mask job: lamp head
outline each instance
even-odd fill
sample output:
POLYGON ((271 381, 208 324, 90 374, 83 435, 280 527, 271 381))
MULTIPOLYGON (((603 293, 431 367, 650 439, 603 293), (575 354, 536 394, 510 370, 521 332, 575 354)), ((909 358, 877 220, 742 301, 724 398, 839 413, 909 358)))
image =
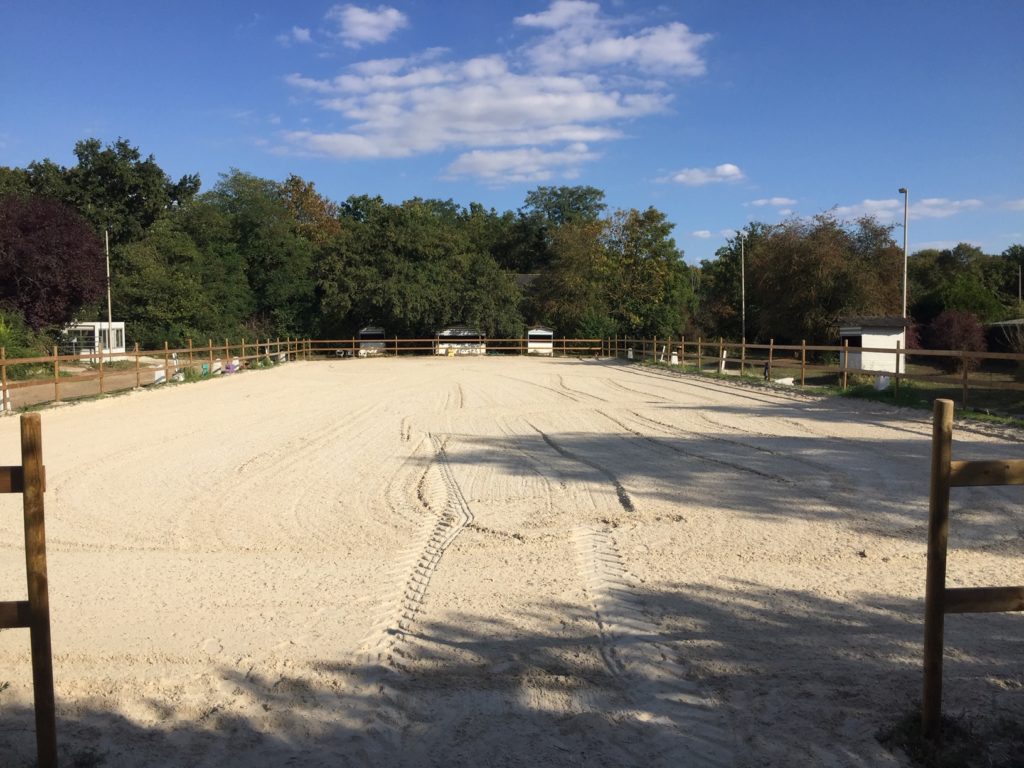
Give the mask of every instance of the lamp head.
POLYGON ((898 189, 898 193, 903 194, 907 194, 907 189, 902 187, 898 189))

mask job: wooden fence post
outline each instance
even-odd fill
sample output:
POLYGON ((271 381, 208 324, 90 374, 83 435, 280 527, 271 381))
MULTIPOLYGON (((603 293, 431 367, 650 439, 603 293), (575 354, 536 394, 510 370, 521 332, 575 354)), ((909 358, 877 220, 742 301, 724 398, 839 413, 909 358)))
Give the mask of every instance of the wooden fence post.
POLYGON ((239 370, 246 367, 246 346, 245 337, 242 337, 241 342, 241 350, 239 370))
POLYGON ((212 339, 208 338, 208 347, 209 367, 208 374, 212 376, 214 372, 214 353, 213 348, 212 339))
POLYGON ((193 341, 190 337, 188 340, 189 366, 191 370, 194 361, 193 356, 193 341))
POLYGON ((7 377, 6 354, 5 347, 0 346, 0 416, 9 409, 7 377))
POLYGON ((99 360, 99 393, 102 395, 104 392, 104 359, 103 355, 100 355, 99 360))
POLYGON ((741 378, 745 372, 745 363, 746 341, 745 336, 741 340, 740 372, 741 378))
POLYGON ((962 382, 962 408, 966 409, 968 404, 968 359, 965 352, 961 350, 962 382))
POLYGON ((848 374, 848 347, 849 339, 847 338, 843 340, 842 363, 842 389, 847 390, 848 374))
POLYGON ((771 381, 773 372, 773 362, 774 340, 773 338, 770 338, 769 350, 768 363, 768 380, 771 381))
POLYGON ((0 493, 21 492, 23 499, 27 600, 0 603, 0 628, 29 628, 37 747, 37 765, 41 768, 55 768, 57 763, 55 705, 45 544, 44 507, 45 475, 42 459, 41 420, 39 413, 28 413, 21 416, 21 466, 0 467, 0 493))
POLYGON ((802 340, 801 345, 801 387, 805 386, 806 358, 806 340, 802 340))
POLYGON ((135 368, 136 376, 136 387, 137 389, 141 388, 141 377, 139 353, 139 345, 137 341, 134 345, 135 368))
POLYGON ((945 399, 936 399, 933 408, 933 425, 925 606, 924 665, 924 676, 922 706, 922 728, 926 737, 937 736, 940 723, 942 686, 945 581, 948 537, 948 525, 953 402, 945 399))
POLYGON ((53 349, 53 354, 54 360, 53 364, 54 376, 54 382, 55 402, 60 402, 59 383, 59 368, 58 349, 55 345, 53 349))
POLYGON ((679 361, 681 369, 685 367, 685 335, 681 336, 679 351, 679 361))
POLYGON ((224 357, 222 367, 222 372, 226 372, 228 364, 230 359, 229 346, 229 342, 228 338, 224 338, 224 357))
POLYGON ((718 361, 719 373, 724 374, 725 370, 724 360, 723 356, 724 348, 724 340, 720 335, 719 339, 718 354, 718 361))
POLYGON ((169 369, 169 343, 165 339, 164 346, 164 366, 165 378, 164 383, 169 384, 171 380, 171 375, 169 369))
POLYGON ((698 374, 702 372, 702 338, 698 336, 697 347, 697 372, 698 374))
POLYGON ((900 352, 901 348, 901 340, 896 340, 896 372, 894 378, 894 399, 898 399, 899 390, 900 374, 901 368, 904 372, 906 369, 906 363, 904 359, 902 367, 900 364, 901 362, 900 352))

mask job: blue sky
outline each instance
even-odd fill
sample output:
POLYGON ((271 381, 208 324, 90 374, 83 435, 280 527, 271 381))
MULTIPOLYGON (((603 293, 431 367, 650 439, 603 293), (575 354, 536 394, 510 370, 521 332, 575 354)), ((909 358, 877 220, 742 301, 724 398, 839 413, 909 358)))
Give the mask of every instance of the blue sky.
POLYGON ((971 242, 992 253, 1024 239, 1024 5, 1020 0, 845 0, 694 0, 690 2, 429 2, 417 0, 376 3, 196 1, 156 2, 0 1, 0 165, 19 166, 44 157, 71 165, 76 140, 127 138, 174 176, 199 172, 207 189, 230 167, 279 180, 296 172, 333 200, 369 192, 394 202, 416 196, 479 202, 499 210, 519 208, 527 191, 539 185, 588 184, 604 189, 610 207, 658 207, 677 226, 673 235, 691 263, 711 257, 733 231, 753 219, 770 222, 834 208, 847 219, 869 211, 885 221, 902 220, 901 185, 910 188, 910 250, 971 242))

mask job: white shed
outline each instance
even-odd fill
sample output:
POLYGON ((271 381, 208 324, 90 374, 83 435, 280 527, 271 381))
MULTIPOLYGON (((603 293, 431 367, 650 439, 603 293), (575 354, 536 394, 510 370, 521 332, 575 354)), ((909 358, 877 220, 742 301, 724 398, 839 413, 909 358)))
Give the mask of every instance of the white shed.
POLYGON ((841 319, 839 328, 840 344, 847 343, 849 348, 848 368, 881 373, 905 372, 905 361, 902 356, 883 351, 867 351, 872 349, 883 350, 906 349, 905 331, 909 321, 901 317, 885 317, 853 317, 841 319), (896 370, 899 363, 901 370, 896 370))
POLYGON ((486 355, 486 342, 484 337, 478 329, 467 326, 451 326, 440 330, 437 334, 435 345, 435 354, 448 356, 461 355, 486 355))
POLYGON ((553 353, 553 329, 541 326, 535 326, 527 329, 527 353, 530 354, 551 356, 553 353))
POLYGON ((79 322, 69 326, 62 331, 61 350, 64 354, 87 354, 94 357, 100 349, 105 353, 125 353, 125 322, 115 322, 97 321, 95 322, 79 322), (108 329, 113 340, 108 339, 108 329))

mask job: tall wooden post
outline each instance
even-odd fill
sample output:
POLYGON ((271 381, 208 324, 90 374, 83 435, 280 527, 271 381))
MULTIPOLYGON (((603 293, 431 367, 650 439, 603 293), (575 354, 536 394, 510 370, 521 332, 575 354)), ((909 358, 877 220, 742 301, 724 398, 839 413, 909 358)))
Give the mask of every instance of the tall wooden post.
POLYGON ((165 339, 164 346, 164 364, 165 380, 165 384, 169 384, 171 380, 170 368, 169 361, 169 343, 165 339))
POLYGON ((189 367, 191 368, 194 362, 193 355, 193 341, 190 337, 188 341, 189 367))
POLYGON ((100 355, 99 362, 99 393, 102 395, 104 392, 104 359, 103 355, 100 355))
POLYGON ((685 364, 685 335, 681 336, 679 351, 679 359, 680 367, 683 368, 685 364))
POLYGON ((746 341, 745 337, 741 339, 740 373, 741 377, 744 375, 745 369, 745 363, 746 341))
POLYGON ((228 338, 225 338, 224 343, 224 350, 223 366, 222 370, 226 371, 230 361, 229 342, 228 338))
POLYGON ((768 380, 771 381, 772 377, 773 362, 774 340, 773 338, 770 338, 769 350, 768 363, 768 380))
POLYGON ((938 735, 941 712, 945 585, 948 533, 949 498, 953 408, 952 401, 938 398, 933 405, 933 427, 925 605, 924 652, 924 678, 922 704, 922 728, 925 736, 931 738, 938 735))
POLYGON ((136 376, 136 389, 141 388, 141 375, 139 353, 139 345, 137 341, 134 345, 135 368, 136 376))
POLYGON ((208 338, 208 347, 209 369, 208 373, 212 376, 214 372, 214 353, 213 348, 212 339, 208 338))
POLYGON ((53 355, 54 359, 53 363, 54 377, 54 388, 55 396, 54 398, 56 402, 60 402, 59 381, 59 364, 58 349, 55 345, 53 349, 53 355))
POLYGON ((23 500, 30 640, 32 664, 38 760, 40 768, 57 766, 55 711, 45 543, 44 508, 44 472, 42 454, 41 421, 38 412, 21 416, 21 441, 23 484, 23 500))
POLYGON ((718 354, 718 362, 719 372, 724 374, 724 361, 723 357, 724 347, 724 340, 720 335, 719 339, 718 354))
POLYGON ((805 387, 806 359, 806 340, 802 340, 801 345, 801 387, 805 387))
POLYGON ((5 347, 0 346, 0 416, 7 410, 10 410, 8 396, 7 372, 6 359, 6 352, 5 347))
POLYGON ((702 372, 702 338, 698 336, 697 347, 697 372, 700 373, 702 372))
POLYGON ((241 351, 240 362, 239 369, 246 367, 246 344, 245 339, 246 338, 242 337, 241 342, 241 351))

